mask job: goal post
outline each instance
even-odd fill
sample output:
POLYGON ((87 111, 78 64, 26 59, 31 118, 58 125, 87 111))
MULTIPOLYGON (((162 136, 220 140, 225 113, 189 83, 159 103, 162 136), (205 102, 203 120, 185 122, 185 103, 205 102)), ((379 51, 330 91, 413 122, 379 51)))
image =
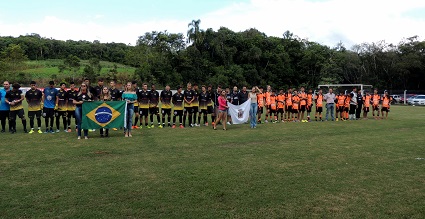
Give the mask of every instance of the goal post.
POLYGON ((321 85, 318 85, 318 89, 319 89, 323 87, 331 88, 348 87, 359 87, 362 93, 363 96, 364 94, 364 88, 373 88, 373 86, 372 85, 358 84, 325 84, 321 85))

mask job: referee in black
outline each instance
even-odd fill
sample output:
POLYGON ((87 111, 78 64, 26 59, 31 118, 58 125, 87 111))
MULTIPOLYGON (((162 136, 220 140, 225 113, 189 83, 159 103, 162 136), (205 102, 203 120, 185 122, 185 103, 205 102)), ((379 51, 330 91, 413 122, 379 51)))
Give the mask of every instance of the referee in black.
POLYGON ((363 106, 363 99, 362 92, 360 89, 357 94, 357 103, 356 116, 356 120, 359 120, 360 118, 363 106))

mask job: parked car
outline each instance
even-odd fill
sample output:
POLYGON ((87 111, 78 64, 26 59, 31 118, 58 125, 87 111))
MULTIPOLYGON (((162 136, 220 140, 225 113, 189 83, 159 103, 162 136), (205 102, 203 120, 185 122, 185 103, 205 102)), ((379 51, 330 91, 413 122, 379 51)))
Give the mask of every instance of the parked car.
POLYGON ((393 99, 392 103, 394 104, 395 103, 400 103, 401 101, 401 96, 399 95, 391 95, 392 99, 393 99))
POLYGON ((413 100, 417 95, 412 95, 414 96, 409 96, 411 97, 407 98, 407 104, 411 105, 411 103, 413 100))
POLYGON ((425 95, 418 95, 416 96, 409 101, 409 104, 412 105, 425 105, 425 95))
MULTIPOLYGON (((413 97, 411 96, 415 96, 418 94, 406 94, 406 104, 408 102, 408 98, 413 97)), ((401 95, 401 100, 400 101, 404 103, 404 95, 401 95)))

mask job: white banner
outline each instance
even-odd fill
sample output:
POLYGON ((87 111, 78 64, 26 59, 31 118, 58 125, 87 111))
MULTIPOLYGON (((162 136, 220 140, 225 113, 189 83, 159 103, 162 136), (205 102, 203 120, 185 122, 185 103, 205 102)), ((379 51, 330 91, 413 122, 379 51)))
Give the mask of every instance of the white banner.
POLYGON ((251 100, 247 100, 241 105, 234 105, 230 103, 228 103, 229 109, 228 107, 228 112, 230 115, 232 119, 232 123, 235 124, 242 124, 248 121, 250 109, 251 100))

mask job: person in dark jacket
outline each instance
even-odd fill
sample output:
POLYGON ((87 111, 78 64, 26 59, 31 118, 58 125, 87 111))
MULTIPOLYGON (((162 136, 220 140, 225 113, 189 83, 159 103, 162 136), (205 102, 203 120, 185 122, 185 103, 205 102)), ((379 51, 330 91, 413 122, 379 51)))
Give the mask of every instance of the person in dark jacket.
POLYGON ((248 100, 248 95, 249 93, 247 91, 247 87, 245 86, 243 86, 242 91, 239 92, 239 104, 242 104, 248 100))
POLYGON ((357 104, 356 115, 356 119, 359 120, 360 118, 361 113, 363 106, 363 99, 362 92, 360 89, 357 93, 357 104))

